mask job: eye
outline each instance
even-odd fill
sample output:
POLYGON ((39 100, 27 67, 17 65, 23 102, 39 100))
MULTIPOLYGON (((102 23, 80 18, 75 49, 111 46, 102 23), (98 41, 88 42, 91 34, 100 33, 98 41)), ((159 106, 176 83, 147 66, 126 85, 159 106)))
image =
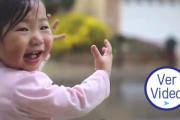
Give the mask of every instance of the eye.
POLYGON ((29 30, 26 28, 21 28, 16 31, 24 31, 22 32, 27 31, 29 30))
POLYGON ((21 28, 16 31, 24 31, 22 32, 27 31, 29 30, 26 28, 21 28))
POLYGON ((44 26, 39 29, 44 30, 49 29, 49 27, 48 26, 44 26))

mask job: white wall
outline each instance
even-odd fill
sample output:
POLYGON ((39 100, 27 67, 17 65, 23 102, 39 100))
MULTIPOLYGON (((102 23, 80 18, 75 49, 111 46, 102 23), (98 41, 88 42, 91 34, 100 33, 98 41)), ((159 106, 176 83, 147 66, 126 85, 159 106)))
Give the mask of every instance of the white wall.
MULTIPOLYGON (((167 38, 169 35, 173 35, 178 38, 180 39, 180 2, 175 4, 176 5, 170 5, 172 4, 166 2, 163 5, 158 2, 154 2, 151 4, 148 3, 150 2, 143 2, 140 4, 139 4, 136 2, 127 2, 123 1, 121 4, 121 10, 120 15, 121 17, 120 32, 125 34, 133 36, 133 35, 142 37, 152 40, 150 39, 155 40, 164 41, 163 39, 167 38)), ((137 0, 132 0, 135 1, 137 0)), ((145 1, 147 0, 143 0, 145 1)))

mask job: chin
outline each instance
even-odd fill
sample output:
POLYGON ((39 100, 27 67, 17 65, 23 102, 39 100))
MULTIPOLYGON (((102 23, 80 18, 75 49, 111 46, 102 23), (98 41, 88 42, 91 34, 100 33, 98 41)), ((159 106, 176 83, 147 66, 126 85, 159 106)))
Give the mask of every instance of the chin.
POLYGON ((30 67, 26 68, 23 68, 23 70, 28 71, 30 72, 35 71, 39 69, 39 67, 30 67))
POLYGON ((30 68, 26 71, 31 71, 29 72, 34 71, 38 70, 39 67, 34 67, 36 68, 30 68))
POLYGON ((23 70, 31 72, 31 71, 35 71, 39 69, 40 64, 35 64, 37 65, 24 65, 21 67, 22 69, 23 70))

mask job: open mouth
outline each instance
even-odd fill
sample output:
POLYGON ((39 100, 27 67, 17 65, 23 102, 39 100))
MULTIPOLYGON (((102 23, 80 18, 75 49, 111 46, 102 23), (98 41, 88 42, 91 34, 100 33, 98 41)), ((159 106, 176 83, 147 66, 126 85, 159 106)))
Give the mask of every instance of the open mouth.
POLYGON ((42 53, 42 51, 38 51, 40 52, 36 52, 24 54, 24 58, 31 60, 35 60, 35 59, 39 58, 42 53))

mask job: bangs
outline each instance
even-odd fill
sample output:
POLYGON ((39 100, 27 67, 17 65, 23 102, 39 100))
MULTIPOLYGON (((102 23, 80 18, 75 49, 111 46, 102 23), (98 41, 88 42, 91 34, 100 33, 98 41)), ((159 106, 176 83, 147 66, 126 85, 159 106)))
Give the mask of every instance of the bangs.
POLYGON ((17 24, 23 20, 32 9, 34 5, 38 2, 39 5, 39 0, 0 0, 0 13, 2 16, 0 18, 0 31, 1 35, 0 37, 3 38, 5 37, 8 32, 14 28, 17 24), (9 24, 8 28, 2 36, 2 33, 3 29, 5 25, 6 25, 9 24))

